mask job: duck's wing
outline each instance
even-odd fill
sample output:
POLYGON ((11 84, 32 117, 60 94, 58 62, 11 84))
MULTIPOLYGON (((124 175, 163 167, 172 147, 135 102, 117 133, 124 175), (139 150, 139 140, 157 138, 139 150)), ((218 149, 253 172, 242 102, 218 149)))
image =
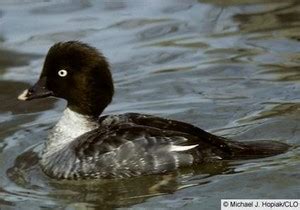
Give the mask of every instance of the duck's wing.
POLYGON ((120 122, 130 122, 139 125, 148 126, 162 129, 163 130, 168 130, 175 131, 188 134, 198 138, 191 138, 190 142, 193 144, 205 144, 211 145, 212 148, 216 148, 223 153, 222 159, 245 159, 266 157, 274 155, 280 154, 287 151, 291 146, 281 142, 268 140, 244 141, 240 142, 231 140, 223 137, 214 135, 203 130, 197 127, 190 124, 174 120, 166 119, 150 115, 141 114, 135 113, 126 113, 128 114, 120 115, 105 116, 99 119, 104 124, 112 124, 120 122))
POLYGON ((97 168, 97 172, 91 175, 97 177, 123 177, 144 174, 156 174, 174 170, 180 167, 190 166, 194 163, 203 161, 211 158, 215 159, 220 157, 218 148, 214 148, 209 144, 198 139, 195 136, 176 131, 168 130, 163 130, 152 127, 138 125, 131 123, 119 123, 118 125, 110 126, 108 130, 104 131, 100 128, 85 134, 84 140, 77 142, 75 146, 76 155, 81 165, 81 176, 90 176, 97 168))
POLYGON ((189 134, 198 138, 193 138, 197 141, 195 143, 199 142, 199 139, 201 139, 201 143, 204 142, 218 148, 223 151, 231 155, 232 151, 232 147, 234 146, 233 142, 223 137, 214 135, 203 130, 197 127, 187 123, 179 121, 158 117, 151 115, 135 113, 125 113, 127 114, 115 115, 110 115, 104 116, 99 119, 99 123, 103 125, 112 125, 120 123, 133 123, 137 125, 141 125, 151 127, 158 128, 162 130, 166 130, 179 132, 189 134))

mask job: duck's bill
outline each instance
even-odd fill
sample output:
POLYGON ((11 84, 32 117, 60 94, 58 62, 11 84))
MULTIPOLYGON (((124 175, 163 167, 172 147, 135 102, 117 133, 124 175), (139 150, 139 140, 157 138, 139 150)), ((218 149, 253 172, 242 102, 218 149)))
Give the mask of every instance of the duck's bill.
POLYGON ((23 91, 18 97, 19 100, 26 101, 39 98, 44 98, 49 96, 53 96, 53 92, 47 89, 46 86, 46 78, 40 78, 38 82, 30 88, 23 91))

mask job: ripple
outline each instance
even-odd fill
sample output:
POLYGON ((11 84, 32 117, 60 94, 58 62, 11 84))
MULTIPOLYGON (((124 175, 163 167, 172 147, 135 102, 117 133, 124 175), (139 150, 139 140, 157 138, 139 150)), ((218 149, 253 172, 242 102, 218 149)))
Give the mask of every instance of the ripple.
POLYGON ((26 43, 27 45, 29 41, 30 42, 45 41, 53 43, 54 42, 66 41, 73 40, 78 40, 82 39, 88 35, 90 35, 93 33, 97 32, 99 29, 90 28, 88 29, 84 29, 73 31, 63 31, 52 33, 50 33, 40 34, 29 37, 26 43))
POLYGON ((167 73, 177 72, 186 71, 192 70, 195 67, 193 66, 176 66, 178 67, 168 68, 164 68, 157 70, 153 71, 154 74, 167 73))
POLYGON ((170 19, 142 19, 134 18, 136 19, 131 19, 125 20, 115 23, 107 28, 115 28, 113 27, 124 29, 126 30, 140 28, 149 25, 153 24, 162 23, 168 21, 170 21, 170 19))
POLYGON ((143 31, 138 33, 137 36, 139 41, 148 41, 152 39, 160 38, 164 37, 168 35, 173 35, 190 31, 192 30, 186 22, 182 22, 176 21, 177 22, 170 21, 170 22, 163 24, 153 26, 143 30, 143 31))
POLYGON ((113 11, 125 9, 127 6, 126 2, 124 1, 105 1, 103 2, 105 5, 105 9, 109 11, 113 11))
MULTIPOLYGON (((89 7, 91 7, 91 5, 89 1, 75 0, 70 0, 68 1, 61 1, 60 3, 50 4, 36 8, 31 10, 32 13, 35 14, 45 14, 43 15, 49 14, 47 15, 51 14, 55 15, 56 14, 63 14, 77 11, 85 9, 89 7)), ((53 1, 56 2, 58 1, 53 1)))
POLYGON ((156 41, 142 46, 145 47, 154 46, 167 47, 175 47, 194 48, 208 48, 209 46, 208 44, 202 41, 200 41, 190 36, 186 37, 184 37, 180 36, 182 37, 171 38, 170 40, 170 38, 163 40, 156 41))
POLYGON ((253 116, 246 117, 238 121, 242 123, 245 122, 256 121, 268 118, 281 117, 287 115, 292 116, 290 117, 295 117, 299 116, 300 112, 300 102, 298 103, 294 103, 288 102, 276 103, 274 102, 272 103, 269 102, 264 104, 268 105, 263 109, 265 110, 260 111, 253 116))
POLYGON ((298 66, 294 66, 275 64, 265 64, 264 66, 263 64, 265 70, 261 72, 262 75, 267 74, 272 75, 276 75, 278 81, 300 81, 300 67, 298 66))
POLYGON ((254 58, 255 57, 263 53, 263 51, 259 49, 251 48, 236 48, 232 47, 230 48, 221 48, 209 49, 204 53, 208 54, 209 58, 208 60, 212 60, 207 63, 224 63, 226 59, 227 61, 228 63, 228 59, 231 63, 234 63, 251 62, 254 58))

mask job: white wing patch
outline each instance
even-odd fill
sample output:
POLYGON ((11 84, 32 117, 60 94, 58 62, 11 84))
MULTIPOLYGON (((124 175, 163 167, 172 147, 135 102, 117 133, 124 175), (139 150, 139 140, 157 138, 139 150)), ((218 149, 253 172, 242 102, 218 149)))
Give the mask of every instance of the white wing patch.
POLYGON ((27 98, 28 90, 27 88, 26 90, 25 90, 18 96, 18 100, 26 101, 28 97, 27 98))
POLYGON ((189 150, 194 148, 198 146, 198 144, 194 145, 184 146, 172 145, 171 145, 169 149, 170 152, 177 152, 189 150))

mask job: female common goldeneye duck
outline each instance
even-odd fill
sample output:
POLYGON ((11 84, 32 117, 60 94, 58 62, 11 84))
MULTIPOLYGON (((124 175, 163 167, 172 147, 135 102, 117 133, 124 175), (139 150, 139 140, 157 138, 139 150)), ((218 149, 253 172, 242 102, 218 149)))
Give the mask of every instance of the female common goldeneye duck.
POLYGON ((187 123, 142 114, 132 113, 99 117, 107 105, 111 102, 114 91, 113 82, 108 63, 103 55, 94 48, 83 43, 74 41, 56 43, 51 47, 46 57, 41 75, 38 82, 19 96, 19 100, 29 100, 51 96, 67 99, 67 107, 59 121, 50 132, 41 157, 40 164, 44 172, 52 178, 61 179, 129 177, 145 174, 152 174, 163 173, 175 170, 181 167, 187 167, 209 161, 215 161, 219 159, 240 159, 264 157, 279 154, 287 150, 289 146, 282 143, 271 141, 235 142, 216 136, 187 123))

